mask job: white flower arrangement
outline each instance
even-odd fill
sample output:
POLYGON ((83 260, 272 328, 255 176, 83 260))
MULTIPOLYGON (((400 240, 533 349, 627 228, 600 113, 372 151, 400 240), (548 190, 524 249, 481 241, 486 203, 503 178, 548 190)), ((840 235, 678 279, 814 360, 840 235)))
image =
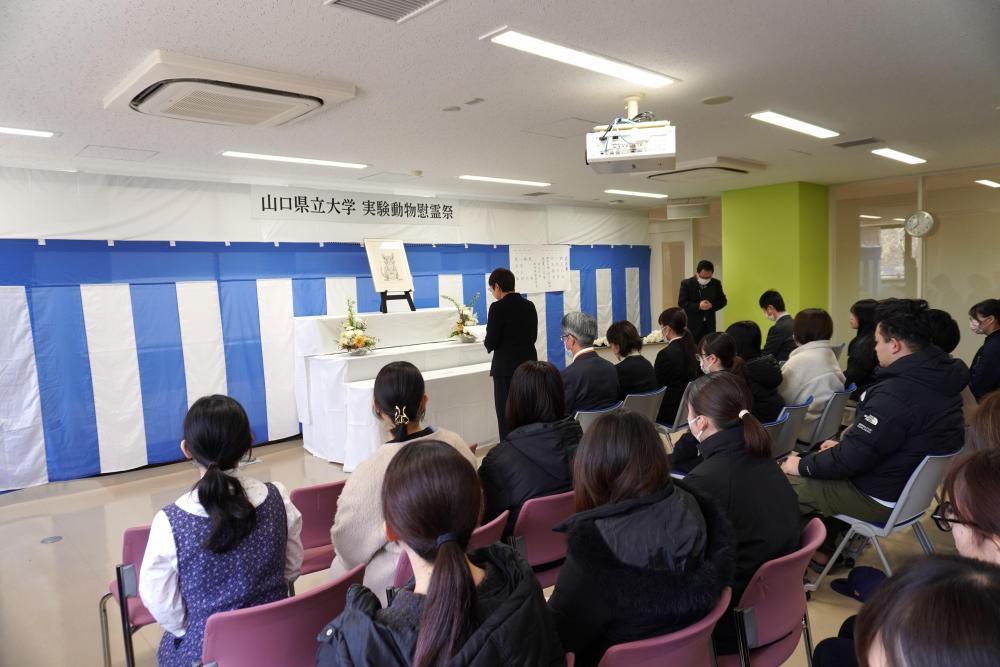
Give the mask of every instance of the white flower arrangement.
POLYGON ((338 341, 340 349, 353 352, 363 350, 367 351, 374 348, 378 342, 377 338, 370 336, 365 333, 367 326, 366 321, 356 317, 354 299, 347 299, 348 310, 347 318, 342 325, 338 341))
POLYGON ((660 343, 664 342, 664 338, 660 329, 656 329, 642 339, 644 344, 660 343))
POLYGON ((458 319, 454 325, 449 337, 458 337, 464 340, 474 338, 472 334, 467 331, 468 327, 474 326, 478 325, 478 318, 474 311, 474 307, 479 298, 480 293, 476 292, 469 304, 465 305, 446 295, 441 296, 455 305, 458 317, 458 319))
POLYGON ((600 337, 595 339, 593 343, 593 347, 598 348, 608 347, 608 343, 605 337, 600 337))

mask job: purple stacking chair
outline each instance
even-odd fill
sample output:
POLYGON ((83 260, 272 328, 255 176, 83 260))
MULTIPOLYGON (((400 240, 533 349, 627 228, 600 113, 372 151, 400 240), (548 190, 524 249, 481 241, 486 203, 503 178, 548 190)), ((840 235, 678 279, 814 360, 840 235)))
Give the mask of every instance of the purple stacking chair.
POLYGON ((714 608, 702 619, 683 629, 663 635, 612 646, 605 653, 597 667, 661 667, 665 665, 674 665, 688 667, 713 667, 712 635, 715 625, 727 609, 731 598, 731 588, 726 587, 714 608))
POLYGON ((330 532, 336 513, 338 499, 347 480, 341 480, 336 482, 320 484, 293 490, 289 498, 302 515, 301 539, 304 550, 304 557, 300 573, 304 575, 329 568, 335 555, 331 541, 330 532))
POLYGON ((788 555, 766 562, 757 570, 734 610, 740 653, 736 655, 718 656, 718 667, 746 667, 752 664, 756 667, 778 666, 784 664, 794 652, 804 633, 806 643, 805 650, 808 663, 812 665, 812 644, 805 591, 802 583, 810 560, 826 538, 826 528, 819 518, 813 518, 804 529, 800 549, 788 555))
POLYGON ((525 557, 534 570, 540 585, 544 588, 555 584, 562 562, 566 556, 567 545, 565 533, 553 531, 553 528, 574 514, 574 492, 569 492, 529 499, 522 507, 517 519, 510 541, 525 557))
MULTIPOLYGON (((486 547, 500 540, 510 512, 505 509, 501 514, 486 524, 476 528, 470 539, 469 546, 470 551, 486 547)), ((398 560, 393 583, 393 587, 398 588, 403 587, 413 576, 412 568, 406 551, 402 551, 398 560)))
POLYGON ((365 565, 359 565, 339 578, 295 596, 262 605, 212 614, 206 624, 201 663, 207 667, 311 667, 315 664, 317 645, 316 638, 324 626, 342 612, 345 607, 347 590, 353 584, 362 584, 365 565))
POLYGON ((126 665, 134 665, 134 652, 132 635, 142 627, 156 623, 155 619, 142 603, 137 592, 139 572, 149 538, 150 525, 126 529, 123 535, 122 558, 121 564, 117 566, 117 578, 110 583, 108 592, 103 595, 99 603, 103 657, 103 664, 107 667, 111 665, 107 608, 108 599, 114 598, 119 605, 121 612, 126 665), (122 605, 122 596, 126 602, 122 605))

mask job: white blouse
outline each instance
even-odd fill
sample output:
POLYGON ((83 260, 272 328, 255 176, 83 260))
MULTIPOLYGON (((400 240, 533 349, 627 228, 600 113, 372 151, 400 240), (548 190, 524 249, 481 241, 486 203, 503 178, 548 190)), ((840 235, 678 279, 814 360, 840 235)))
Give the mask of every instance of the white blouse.
MULTIPOLYGON (((159 510, 152 521, 149 538, 139 575, 139 594, 143 603, 164 630, 177 637, 185 635, 186 621, 186 611, 179 587, 177 549, 169 521, 164 511, 159 510)), ((302 520, 301 514, 292 503, 285 487, 277 482, 272 482, 282 498, 285 508, 287 527, 287 540, 285 556, 284 575, 286 582, 293 582, 299 575, 304 553, 300 536, 302 520)), ((248 476, 238 469, 227 472, 241 483, 252 505, 258 508, 267 497, 267 487, 265 483, 248 476)), ((198 500, 197 490, 193 490, 180 497, 175 503, 179 508, 191 514, 202 517, 209 516, 198 500)))

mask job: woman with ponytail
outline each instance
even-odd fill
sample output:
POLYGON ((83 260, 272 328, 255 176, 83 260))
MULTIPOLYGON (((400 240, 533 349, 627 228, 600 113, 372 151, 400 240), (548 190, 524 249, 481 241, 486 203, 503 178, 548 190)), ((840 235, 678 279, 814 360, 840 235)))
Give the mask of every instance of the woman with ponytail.
POLYGON ((783 378, 780 366, 772 355, 761 355, 759 346, 761 335, 759 327, 752 321, 742 321, 730 326, 725 333, 706 334, 699 343, 700 366, 706 373, 724 370, 737 374, 745 381, 752 394, 752 403, 748 410, 762 422, 776 421, 786 403, 778 391, 783 378))
POLYGON ((301 516, 281 484, 260 482, 238 471, 239 460, 250 451, 253 439, 247 414, 239 403, 228 396, 214 395, 198 399, 188 411, 183 428, 182 454, 197 465, 201 476, 194 489, 155 515, 141 569, 139 591, 143 603, 165 631, 159 646, 158 661, 161 666, 187 667, 200 660, 206 620, 211 614, 267 603, 287 597, 288 585, 298 577, 302 561, 301 516))
POLYGON ((565 665, 565 659, 557 634, 530 566, 515 550, 500 543, 467 554, 469 541, 482 513, 482 493, 476 470, 447 443, 431 440, 402 446, 387 467, 380 494, 385 538, 399 545, 409 558, 415 576, 409 586, 395 590, 390 603, 384 607, 374 592, 363 585, 349 589, 345 611, 321 631, 316 663, 321 667, 351 666, 390 667, 405 665, 420 667, 454 666, 565 665))
MULTIPOLYGON (((686 486, 716 500, 733 525, 736 561, 732 601, 737 604, 756 570, 765 562, 795 551, 800 544, 800 527, 797 497, 786 477, 772 459, 770 438, 758 419, 748 410, 751 394, 744 381, 734 374, 716 372, 696 380, 689 395, 688 422, 691 434, 697 439, 703 461, 684 478, 686 486)), ((717 650, 723 653, 736 652, 735 628, 728 614, 717 624, 715 636, 717 650)))
POLYGON ((406 443, 434 440, 445 442, 453 447, 472 465, 476 464, 475 455, 462 438, 454 432, 421 424, 427 405, 424 380, 420 372, 411 362, 391 362, 380 370, 375 379, 373 407, 374 414, 384 424, 390 438, 352 472, 339 499, 331 536, 336 555, 331 566, 331 576, 335 578, 362 564, 367 564, 363 582, 385 603, 385 590, 392 582, 400 550, 399 546, 386 538, 382 523, 381 493, 386 470, 393 458, 406 443))
POLYGON ((658 319, 663 337, 667 345, 657 353, 654 366, 658 387, 667 387, 657 418, 658 423, 672 424, 676 416, 684 390, 689 382, 695 378, 699 372, 694 339, 688 328, 688 318, 684 310, 678 307, 671 307, 663 311, 658 319))

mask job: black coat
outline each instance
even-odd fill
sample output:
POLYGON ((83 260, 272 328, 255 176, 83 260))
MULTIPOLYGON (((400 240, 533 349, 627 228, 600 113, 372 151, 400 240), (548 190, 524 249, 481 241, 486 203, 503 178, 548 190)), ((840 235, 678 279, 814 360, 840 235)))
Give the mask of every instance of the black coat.
MULTIPOLYGON (((757 569, 766 562, 797 550, 800 544, 800 520, 797 496, 784 474, 770 457, 753 457, 747 452, 741 425, 708 436, 700 446, 703 459, 684 479, 684 484, 717 502, 731 523, 736 547, 732 606, 736 605, 757 569)), ((735 626, 727 615, 717 626, 715 636, 718 649, 726 653, 735 652, 735 626)))
MULTIPOLYGON (((477 565, 491 567, 502 579, 502 589, 488 600, 481 599, 477 611, 490 610, 484 618, 477 618, 478 627, 455 656, 446 663, 450 667, 503 667, 515 665, 563 666, 566 662, 551 616, 546 611, 544 598, 528 563, 512 548, 499 543, 472 553, 469 558, 477 565)), ((395 622, 384 622, 385 616, 394 610, 382 611, 378 598, 367 588, 355 584, 348 591, 345 610, 319 633, 316 663, 318 667, 401 667, 410 665, 416 645, 419 614, 400 622, 399 614, 394 615, 395 622)))
POLYGON ((896 501, 913 471, 926 455, 952 453, 961 448, 964 441, 964 422, 960 392, 968 384, 969 370, 962 361, 955 359, 933 346, 896 360, 888 367, 880 369, 877 382, 869 388, 857 408, 855 421, 837 446, 802 457, 799 467, 800 475, 820 479, 849 479, 862 493, 889 502, 896 501))
POLYGON ((673 425, 674 420, 684 391, 688 383, 697 377, 700 372, 696 360, 692 357, 688 357, 685 353, 680 339, 675 339, 658 352, 655 361, 654 368, 658 387, 667 387, 664 396, 657 419, 661 423, 673 425))
POLYGON ((537 360, 537 354, 535 346, 537 336, 537 312, 534 304, 517 293, 512 292, 490 305, 484 344, 487 351, 493 353, 490 375, 500 377, 512 377, 517 367, 523 362, 537 360))
POLYGON ((485 456, 478 470, 483 490, 485 505, 483 523, 488 522, 506 510, 511 510, 504 532, 505 538, 511 534, 522 505, 529 499, 569 491, 572 487, 572 460, 582 435, 581 425, 572 417, 557 422, 528 424, 515 429, 485 456))
POLYGON ((628 394, 640 394, 655 391, 658 387, 656 376, 653 365, 642 355, 627 356, 615 366, 618 377, 618 399, 623 400, 628 394))
POLYGON ((562 375, 565 389, 566 410, 568 415, 572 416, 579 410, 595 410, 609 407, 618 401, 618 375, 614 364, 600 356, 595 352, 591 351, 578 355, 575 360, 562 371, 562 375))
POLYGON ((780 366, 773 356, 766 354, 746 362, 743 366, 743 376, 752 394, 753 400, 750 412, 762 422, 772 422, 776 420, 785 405, 785 401, 778 390, 783 378, 780 366))
POLYGON ((786 314, 777 320, 768 331, 766 340, 763 350, 763 354, 768 354, 774 357, 778 362, 787 361, 792 350, 796 349, 796 344, 793 335, 793 329, 794 321, 792 317, 786 314))
POLYGON ((670 482, 661 490, 644 497, 602 506, 577 514, 556 529, 567 531, 568 554, 549 602, 564 649, 574 652, 577 666, 594 667, 611 645, 667 633, 687 626, 703 617, 718 601, 724 587, 731 584, 733 554, 728 522, 714 502, 688 491, 679 483, 670 482))
POLYGON ((682 280, 680 286, 678 304, 686 313, 688 318, 688 327, 697 342, 706 334, 716 331, 716 311, 720 310, 728 304, 720 280, 711 277, 709 284, 703 287, 699 284, 696 275, 682 280), (699 303, 705 299, 709 300, 713 307, 709 310, 703 311, 699 309, 699 303))
POLYGON ((864 333, 860 332, 849 342, 847 352, 848 358, 845 373, 846 387, 853 383, 858 387, 850 398, 859 400, 864 391, 876 381, 876 375, 879 365, 875 349, 875 334, 873 330, 864 333))
POLYGON ((1000 330, 987 336, 985 341, 974 357, 971 368, 970 389, 978 402, 987 394, 1000 388, 1000 330))

